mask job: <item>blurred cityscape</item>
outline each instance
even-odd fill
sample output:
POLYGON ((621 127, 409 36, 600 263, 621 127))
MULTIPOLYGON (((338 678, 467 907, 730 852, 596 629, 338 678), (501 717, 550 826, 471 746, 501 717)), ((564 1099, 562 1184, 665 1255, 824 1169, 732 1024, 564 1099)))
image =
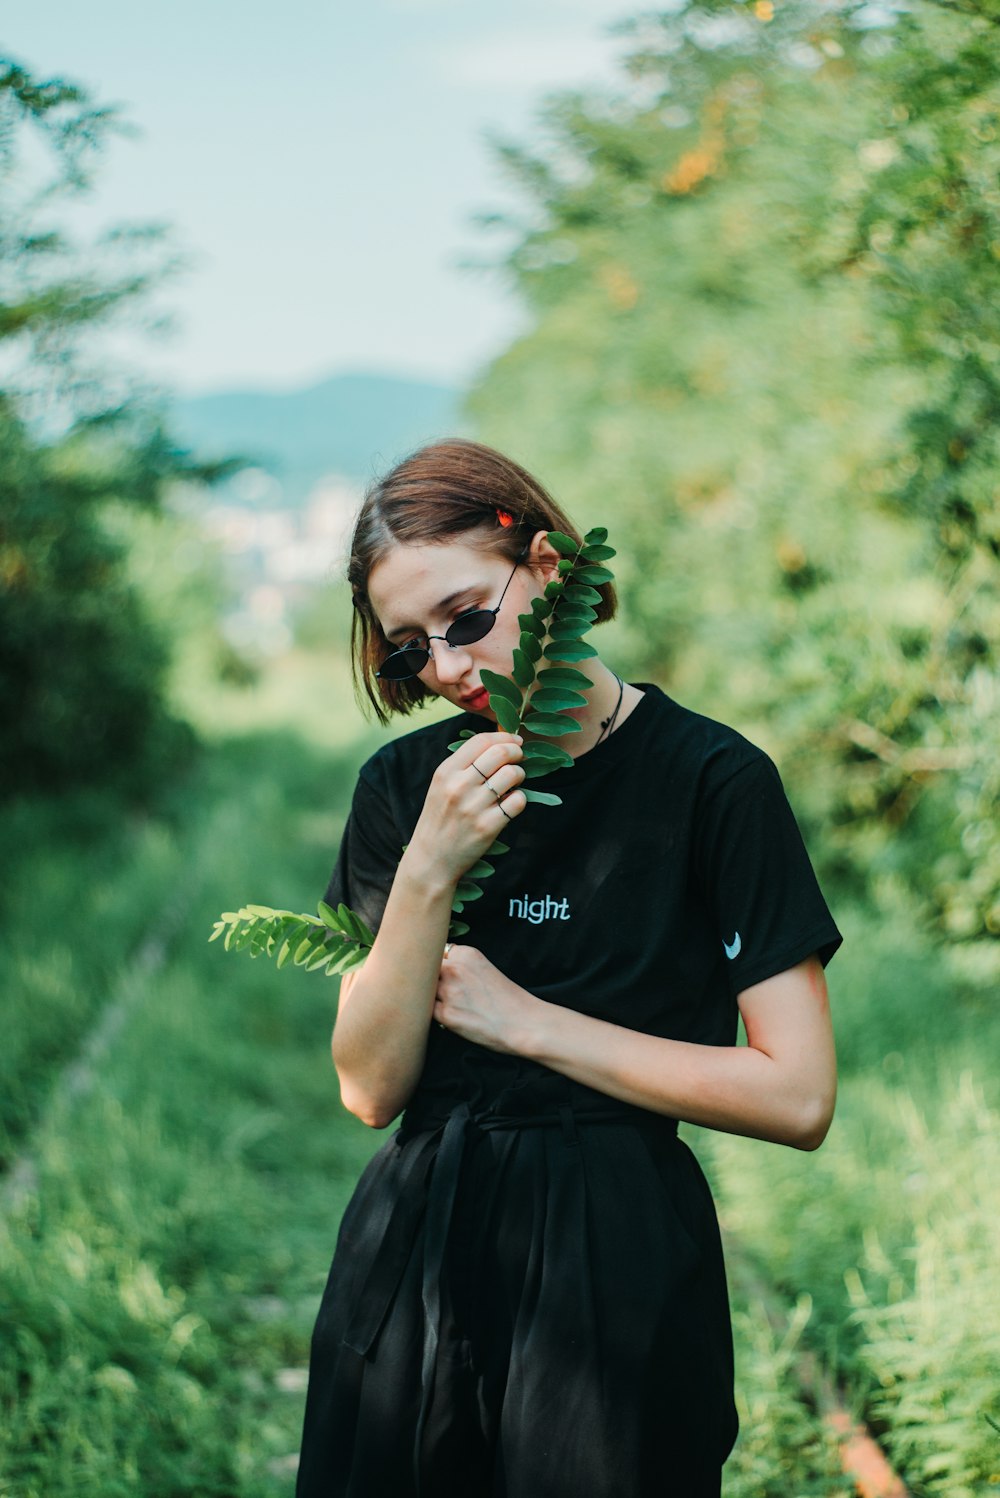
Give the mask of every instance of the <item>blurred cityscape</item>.
POLYGON ((335 473, 317 482, 300 508, 288 508, 281 482, 263 468, 249 468, 227 483, 225 498, 214 498, 199 514, 199 526, 223 557, 231 602, 221 624, 226 638, 239 653, 274 655, 290 647, 293 639, 293 615, 306 603, 313 590, 342 576, 353 520, 361 499, 362 487, 335 473))

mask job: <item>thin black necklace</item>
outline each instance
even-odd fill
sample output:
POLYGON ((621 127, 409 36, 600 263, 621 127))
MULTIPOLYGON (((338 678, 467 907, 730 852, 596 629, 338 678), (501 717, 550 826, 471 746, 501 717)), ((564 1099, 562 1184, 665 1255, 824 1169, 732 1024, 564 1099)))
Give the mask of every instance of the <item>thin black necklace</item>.
POLYGON ((616 705, 612 713, 607 719, 601 720, 602 731, 595 743, 594 747, 602 741, 606 734, 609 736, 613 729, 623 698, 623 679, 618 677, 616 673, 612 673, 619 684, 619 693, 616 705))

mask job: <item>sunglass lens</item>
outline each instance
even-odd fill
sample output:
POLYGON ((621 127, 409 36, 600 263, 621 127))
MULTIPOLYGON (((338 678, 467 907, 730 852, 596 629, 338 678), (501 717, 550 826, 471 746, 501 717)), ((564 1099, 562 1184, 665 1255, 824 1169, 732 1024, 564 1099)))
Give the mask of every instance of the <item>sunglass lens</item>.
POLYGON ((493 626, 496 616, 492 610, 476 610, 455 620, 446 633, 446 639, 449 645, 458 646, 472 643, 484 637, 493 626))
POLYGON ((387 680, 404 680, 419 674, 427 664, 429 659, 429 651, 425 648, 411 648, 394 652, 387 657, 380 668, 379 675, 387 680))

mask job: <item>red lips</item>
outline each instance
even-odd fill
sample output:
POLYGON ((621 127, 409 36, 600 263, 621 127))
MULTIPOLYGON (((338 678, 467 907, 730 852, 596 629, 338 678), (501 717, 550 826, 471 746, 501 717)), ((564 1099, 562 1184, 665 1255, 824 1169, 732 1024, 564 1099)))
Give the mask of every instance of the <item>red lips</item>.
POLYGON ((477 691, 461 698, 461 702, 466 709, 474 712, 481 711, 488 706, 489 694, 486 689, 482 688, 477 691))

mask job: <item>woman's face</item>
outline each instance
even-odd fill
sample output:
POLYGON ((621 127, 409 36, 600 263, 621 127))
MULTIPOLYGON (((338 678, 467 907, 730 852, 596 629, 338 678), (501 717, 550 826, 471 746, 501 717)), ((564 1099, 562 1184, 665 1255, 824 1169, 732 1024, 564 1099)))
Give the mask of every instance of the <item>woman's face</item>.
POLYGON ((505 557, 456 540, 434 545, 396 545, 368 574, 368 596, 391 648, 401 648, 417 636, 441 636, 460 615, 475 609, 494 609, 503 600, 493 627, 483 639, 456 648, 436 637, 429 641, 431 656, 418 678, 428 690, 465 710, 492 716, 480 675, 482 668, 509 675, 520 632, 517 616, 530 610, 530 602, 556 572, 558 556, 541 531, 536 536, 530 560, 517 567, 505 557), (530 565, 537 551, 538 562, 534 570, 530 565))

